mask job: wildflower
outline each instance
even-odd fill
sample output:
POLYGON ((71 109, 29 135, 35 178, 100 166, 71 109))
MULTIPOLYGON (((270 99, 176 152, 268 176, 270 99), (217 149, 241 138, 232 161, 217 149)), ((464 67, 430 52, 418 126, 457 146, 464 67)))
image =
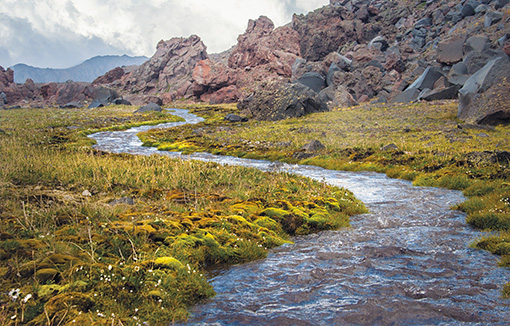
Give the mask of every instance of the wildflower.
POLYGON ((20 290, 19 288, 17 289, 12 289, 10 290, 8 296, 9 294, 9 297, 13 300, 11 301, 16 301, 18 298, 20 294, 20 290))
POLYGON ((138 272, 140 269, 140 267, 139 266, 135 266, 134 269, 134 271, 138 272))
POLYGON ((24 302, 22 303, 27 303, 27 302, 31 297, 32 299, 32 294, 27 294, 22 301, 24 302))
POLYGON ((109 271, 113 270, 112 269, 112 265, 109 265, 108 268, 109 271))

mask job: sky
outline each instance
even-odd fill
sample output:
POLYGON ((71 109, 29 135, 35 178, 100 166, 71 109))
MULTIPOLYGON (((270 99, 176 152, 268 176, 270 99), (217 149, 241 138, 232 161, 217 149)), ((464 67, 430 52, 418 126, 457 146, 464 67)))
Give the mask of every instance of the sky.
POLYGON ((293 13, 305 13, 328 4, 330 0, 159 0, 0 0, 0 66, 5 68, 21 63, 43 68, 68 68, 97 55, 120 55, 125 54, 135 56, 143 55, 149 57, 153 55, 158 42, 176 37, 187 37, 193 34, 199 35, 208 48, 208 53, 216 53, 227 49, 236 44, 237 35, 244 33, 249 19, 255 19, 262 15, 269 17, 277 27, 290 23, 293 13))

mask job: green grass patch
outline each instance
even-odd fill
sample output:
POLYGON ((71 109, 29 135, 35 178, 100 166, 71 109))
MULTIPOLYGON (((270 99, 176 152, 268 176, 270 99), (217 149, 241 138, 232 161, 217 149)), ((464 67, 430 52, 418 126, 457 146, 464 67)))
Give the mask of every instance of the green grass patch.
MULTIPOLYGON (((119 130, 135 125, 157 123, 173 119, 167 114, 134 115, 132 107, 111 107, 89 110, 43 109, 25 109, 0 112, 0 154, 0 276, 2 280, 0 287, 0 319, 7 324, 45 325, 49 324, 140 324, 144 322, 155 325, 186 319, 189 306, 215 294, 204 275, 204 267, 217 264, 235 264, 265 257, 268 249, 289 242, 291 234, 302 234, 348 226, 348 216, 366 211, 363 205, 346 190, 286 173, 268 173, 241 167, 226 167, 213 163, 177 160, 155 155, 151 157, 109 154, 90 149, 86 135, 99 130, 119 130), (289 214, 279 218, 267 216, 264 212, 285 209, 289 214), (112 201, 125 198, 129 199, 113 206, 112 201)), ((210 114, 211 119, 220 121, 219 114, 210 114)), ((183 140, 186 148, 192 146, 183 140)))

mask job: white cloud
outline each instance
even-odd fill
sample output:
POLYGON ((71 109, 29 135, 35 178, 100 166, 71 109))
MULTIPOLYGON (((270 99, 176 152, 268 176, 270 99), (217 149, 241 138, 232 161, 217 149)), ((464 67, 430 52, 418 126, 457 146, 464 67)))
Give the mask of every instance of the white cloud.
POLYGON ((237 36, 245 31, 248 19, 255 19, 262 15, 266 15, 278 26, 289 23, 293 12, 303 13, 327 4, 330 0, 220 0, 216 1, 204 0, 177 1, 173 0, 2 0, 8 4, 0 6, 0 65, 7 66, 21 62, 34 65, 60 66, 77 64, 93 55, 126 53, 132 55, 152 55, 159 40, 195 34, 200 36, 208 47, 208 53, 218 52, 227 49, 236 43, 237 36), (53 52, 55 60, 50 59, 53 52))

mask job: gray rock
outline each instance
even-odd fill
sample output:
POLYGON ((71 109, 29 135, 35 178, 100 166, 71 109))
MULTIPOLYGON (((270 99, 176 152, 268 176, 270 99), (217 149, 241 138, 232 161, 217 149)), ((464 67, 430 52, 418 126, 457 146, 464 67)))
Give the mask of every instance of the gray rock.
POLYGON ((391 100, 390 103, 409 103, 409 102, 417 100, 418 97, 421 91, 415 88, 409 88, 404 91, 400 93, 391 100))
POLYGON ((7 96, 4 92, 0 92, 0 98, 1 104, 7 104, 7 96))
POLYGON ((129 101, 120 97, 115 99, 114 98, 113 104, 118 105, 133 105, 129 101))
POLYGON ((461 16, 464 18, 466 17, 475 15, 475 11, 473 7, 469 4, 465 4, 460 11, 461 16))
POLYGON ((392 143, 382 147, 382 151, 396 151, 398 150, 398 146, 392 143))
POLYGON ((462 60, 464 55, 464 45, 467 37, 465 34, 461 34, 450 39, 439 43, 437 50, 437 61, 441 63, 449 64, 453 64, 462 60))
POLYGON ((104 107, 105 106, 102 102, 98 100, 94 100, 88 107, 89 109, 94 108, 104 107))
POLYGON ((426 17, 419 20, 415 23, 414 28, 418 29, 424 27, 428 27, 432 25, 432 20, 430 18, 426 17))
POLYGON ((427 88, 429 89, 433 89, 434 88, 434 84, 439 78, 444 76, 440 68, 436 67, 427 67, 420 77, 419 77, 407 88, 410 89, 414 88, 419 90, 423 90, 427 88))
POLYGON ((510 34, 506 33, 508 34, 503 35, 502 37, 498 39, 498 44, 500 47, 504 46, 504 45, 508 39, 509 41, 510 39, 510 34))
POLYGON ((462 14, 458 11, 451 11, 446 14, 445 19, 448 21, 452 21, 454 24, 457 23, 463 19, 463 18, 462 14))
POLYGON ((61 105, 60 108, 81 108, 83 107, 82 104, 76 101, 72 101, 74 102, 70 102, 64 105, 61 105))
POLYGON ((325 85, 325 80, 323 76, 320 73, 316 72, 308 72, 304 74, 295 82, 299 83, 308 87, 317 93, 319 93, 321 90, 325 85))
POLYGON ((325 147, 321 142, 317 140, 314 140, 309 143, 303 146, 301 149, 307 152, 317 152, 322 150, 326 148, 325 147))
POLYGON ((134 112, 135 113, 141 113, 154 111, 159 112, 163 111, 162 110, 161 106, 155 103, 150 103, 146 105, 141 107, 134 112))
POLYGON ((110 202, 109 203, 110 206, 113 206, 121 204, 129 205, 131 206, 135 204, 134 199, 130 197, 122 197, 122 198, 114 200, 110 202))
POLYGON ((322 90, 319 94, 319 98, 327 104, 330 109, 335 108, 339 108, 337 107, 344 108, 354 106, 358 104, 352 95, 348 91, 346 87, 342 85, 336 86, 332 85, 322 90))
POLYGON ((369 48, 375 48, 380 50, 384 52, 388 47, 388 43, 384 37, 380 36, 377 36, 371 40, 368 45, 369 48))
POLYGON ((507 121, 510 122, 510 109, 507 104, 508 92, 508 86, 510 79, 510 61, 502 57, 498 57, 491 60, 482 68, 470 77, 459 91, 459 101, 458 118, 464 120, 469 123, 495 124, 507 121), (479 95, 487 91, 490 87, 492 90, 490 94, 479 95))
POLYGON ((100 86, 101 87, 97 87, 94 91, 94 95, 93 99, 98 102, 106 106, 112 103, 115 99, 119 97, 118 93, 114 90, 106 87, 100 86))
POLYGON ((492 12, 487 12, 484 19, 484 27, 489 27, 495 24, 501 20, 503 16, 503 13, 495 11, 490 11, 492 12))
POLYGON ((472 36, 466 40, 464 47, 464 53, 467 53, 475 51, 476 52, 482 52, 490 48, 490 40, 485 36, 472 36))
POLYGON ((484 4, 482 4, 478 5, 475 9, 475 14, 478 14, 487 12, 489 9, 489 7, 488 6, 484 4))
POLYGON ((233 123, 242 122, 246 122, 248 119, 235 114, 227 114, 224 119, 225 120, 233 123))
POLYGON ((463 62, 466 66, 469 74, 470 75, 475 73, 484 66, 491 60, 497 57, 502 57, 508 59, 508 57, 503 51, 497 50, 487 49, 482 52, 476 52, 474 51, 467 54, 463 60, 463 62))
POLYGON ((334 63, 332 63, 329 68, 328 71, 326 79, 326 85, 329 86, 333 85, 333 78, 335 73, 338 72, 342 71, 343 70, 334 63))
POLYGON ((242 115, 251 116, 258 120, 267 120, 274 121, 284 119, 291 117, 300 117, 311 113, 328 111, 327 103, 320 99, 317 93, 308 87, 300 83, 284 83, 280 81, 268 81, 260 84, 257 90, 250 96, 238 103, 238 108, 242 111, 242 115))
POLYGON ((443 89, 437 90, 432 90, 422 97, 423 100, 428 101, 442 100, 451 99, 457 99, 458 97, 458 92, 461 87, 460 85, 453 85, 451 86, 443 89))
POLYGON ((510 0, 496 0, 495 3, 495 9, 499 9, 502 8, 509 3, 510 3, 510 0))

